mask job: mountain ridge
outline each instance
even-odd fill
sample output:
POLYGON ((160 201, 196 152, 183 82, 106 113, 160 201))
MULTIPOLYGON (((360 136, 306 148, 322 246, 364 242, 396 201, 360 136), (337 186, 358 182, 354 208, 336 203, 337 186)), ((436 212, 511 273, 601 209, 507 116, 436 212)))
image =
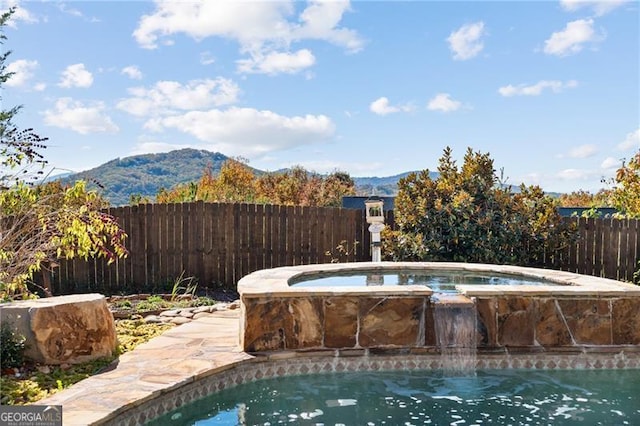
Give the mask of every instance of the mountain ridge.
MULTIPOLYGON (((231 158, 221 153, 188 148, 163 153, 143 154, 116 158, 94 168, 80 172, 67 175, 61 178, 54 177, 50 180, 58 180, 64 183, 71 183, 77 180, 84 180, 88 182, 88 188, 100 190, 113 206, 128 205, 132 196, 148 197, 153 199, 162 188, 169 189, 179 184, 198 181, 206 168, 211 167, 213 173, 217 174, 225 161, 231 158)), ((353 177, 357 194, 362 195, 370 195, 391 196, 396 194, 398 181, 412 172, 405 172, 394 176, 378 177, 374 176, 362 177, 353 177)), ((250 167, 253 172, 258 175, 269 172, 250 167)), ((431 173, 437 177, 437 173, 431 173)))

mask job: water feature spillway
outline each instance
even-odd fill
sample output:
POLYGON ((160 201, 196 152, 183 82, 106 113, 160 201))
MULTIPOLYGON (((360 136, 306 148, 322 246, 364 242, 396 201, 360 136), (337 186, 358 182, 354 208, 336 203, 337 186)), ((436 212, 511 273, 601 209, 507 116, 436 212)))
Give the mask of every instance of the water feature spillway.
POLYGON ((431 298, 434 307, 433 311, 434 317, 434 328, 436 336, 436 343, 441 355, 442 364, 441 368, 451 374, 468 374, 475 371, 476 365, 477 339, 477 314, 475 303, 469 298, 459 295, 441 294, 431 298))
POLYGON ((530 284, 454 284, 455 292, 473 301, 476 310, 477 346, 479 351, 498 352, 536 352, 554 350, 593 351, 636 350, 640 344, 640 318, 635 314, 640 308, 640 287, 612 280, 559 271, 501 265, 417 262, 363 263, 307 265, 260 270, 245 277, 237 284, 241 299, 241 348, 252 353, 289 350, 298 351, 370 351, 389 353, 439 353, 443 347, 437 341, 434 313, 437 306, 433 299, 434 290, 427 284, 389 285, 291 286, 306 278, 359 271, 371 275, 400 271, 490 274, 536 281, 530 284))

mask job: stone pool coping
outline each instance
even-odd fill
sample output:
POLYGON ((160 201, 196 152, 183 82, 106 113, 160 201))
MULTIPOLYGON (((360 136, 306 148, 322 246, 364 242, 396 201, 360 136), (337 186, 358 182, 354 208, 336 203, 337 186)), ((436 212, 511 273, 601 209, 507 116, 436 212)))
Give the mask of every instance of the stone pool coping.
POLYGON ((291 287, 289 283, 302 277, 335 272, 383 271, 387 272, 413 270, 465 271, 470 272, 507 274, 522 277, 548 280, 555 285, 456 285, 456 289, 462 294, 469 297, 483 297, 507 295, 538 296, 593 296, 595 291, 599 296, 640 296, 640 287, 615 280, 562 271, 506 265, 442 262, 356 262, 315 265, 303 265, 274 268, 257 271, 242 278, 238 283, 238 291, 242 298, 279 297, 294 297, 309 294, 316 296, 389 296, 400 295, 405 296, 409 293, 421 296, 429 296, 434 292, 427 286, 422 285, 346 286, 337 286, 333 287, 319 286, 291 287))
MULTIPOLYGON (((111 369, 86 379, 67 389, 37 403, 41 405, 63 405, 63 425, 139 425, 195 400, 222 389, 258 379, 288 375, 326 372, 429 369, 438 368, 442 362, 440 355, 427 348, 353 349, 282 351, 265 352, 255 355, 243 352, 240 346, 241 310, 217 312, 172 329, 120 357, 111 369)), ((599 346, 550 350, 540 347, 534 352, 515 347, 484 351, 478 356, 477 368, 593 369, 600 368, 640 368, 640 345, 599 346)), ((436 263, 410 263, 413 268, 435 267, 487 272, 512 273, 533 277, 544 277, 567 285, 527 287, 521 286, 459 286, 459 290, 470 296, 516 294, 520 295, 593 296, 595 291, 610 296, 640 296, 640 288, 616 281, 564 272, 508 266, 436 263)), ((288 278, 319 269, 317 265, 278 268, 257 272, 241 279, 243 297, 260 297, 276 295, 299 295, 310 291, 309 286, 299 290, 288 286, 288 278)), ((381 296, 406 295, 408 286, 388 286, 372 289, 347 287, 318 289, 326 295, 372 294, 381 296)), ((407 269, 407 264, 386 262, 373 264, 367 263, 322 265, 323 270, 365 269, 380 268, 407 269)), ((424 286, 417 286, 425 297, 433 292, 424 286)))
MULTIPOLYGON (((226 388, 260 379, 302 374, 359 371, 438 369, 442 360, 439 355, 424 353, 410 353, 391 351, 372 352, 363 349, 341 351, 273 352, 254 356, 241 351, 238 346, 239 334, 239 310, 215 312, 211 315, 171 329, 148 342, 121 356, 112 369, 84 380, 67 389, 37 403, 39 405, 63 405, 63 425, 68 426, 93 425, 141 425, 186 404, 226 388)), ((589 350, 562 352, 520 353, 515 350, 479 354, 477 368, 588 369, 603 369, 640 368, 640 347, 634 346, 622 351, 618 348, 602 348, 594 352, 589 350)))

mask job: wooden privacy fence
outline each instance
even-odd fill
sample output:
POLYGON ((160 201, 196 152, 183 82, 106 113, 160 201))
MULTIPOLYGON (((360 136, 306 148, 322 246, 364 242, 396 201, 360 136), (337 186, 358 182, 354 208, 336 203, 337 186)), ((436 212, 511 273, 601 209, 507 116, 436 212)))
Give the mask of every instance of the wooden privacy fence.
MULTIPOLYGON (((146 204, 109 209, 129 236, 127 246, 130 252, 129 257, 108 265, 103 259, 62 261, 53 273, 52 280, 54 294, 94 291, 110 294, 120 292, 167 291, 180 276, 196 278, 200 288, 221 288, 232 290, 241 277, 259 269, 304 264, 326 263, 334 259, 350 262, 370 260, 370 235, 363 210, 336 208, 194 202, 181 204, 146 204), (336 248, 344 242, 345 253, 336 248)), ((566 218, 576 223, 580 237, 577 243, 544 267, 628 281, 632 280, 640 250, 639 227, 637 220, 566 218)), ((393 212, 386 212, 387 223, 393 226, 393 212)))
POLYGON ((129 256, 109 265, 102 259, 61 261, 53 273, 52 282, 56 294, 85 291, 107 292, 167 290, 180 276, 196 278, 200 288, 219 288, 234 289, 238 280, 249 273, 260 269, 292 265, 326 263, 342 254, 336 249, 343 241, 348 252, 341 255, 341 261, 357 261, 367 258, 370 237, 363 211, 351 209, 231 203, 212 203, 196 202, 179 204, 145 204, 108 209, 108 213, 115 217, 128 235, 127 246, 130 252, 129 256), (354 240, 359 243, 353 248, 354 240))
POLYGON ((576 224, 579 237, 577 243, 569 247, 562 257, 562 262, 554 267, 557 269, 625 281, 632 281, 634 272, 638 267, 637 263, 640 258, 640 220, 634 219, 606 219, 584 218, 566 218, 567 221, 572 221, 576 224))

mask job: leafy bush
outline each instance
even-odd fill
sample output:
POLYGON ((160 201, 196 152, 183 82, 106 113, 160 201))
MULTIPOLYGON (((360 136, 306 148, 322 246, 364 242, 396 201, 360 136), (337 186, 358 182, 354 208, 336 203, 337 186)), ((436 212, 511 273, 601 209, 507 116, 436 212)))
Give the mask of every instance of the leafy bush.
POLYGON ((395 202, 395 215, 396 229, 384 231, 383 252, 387 260, 440 261, 451 261, 542 266, 548 256, 555 257, 575 238, 575 233, 559 216, 553 199, 545 195, 539 187, 520 187, 520 193, 512 193, 510 188, 499 184, 490 155, 467 150, 462 168, 458 169, 451 155, 451 150, 447 146, 437 168, 440 174, 435 180, 431 178, 428 170, 411 174, 400 180, 398 195, 395 202))
POLYGON ((5 320, 0 327, 0 366, 2 369, 19 367, 23 365, 24 361, 24 351, 27 349, 26 338, 16 333, 11 323, 5 320))
POLYGON ((629 218, 640 218, 640 149, 629 161, 625 163, 617 170, 614 183, 616 183, 611 192, 612 205, 622 213, 618 216, 629 218))

